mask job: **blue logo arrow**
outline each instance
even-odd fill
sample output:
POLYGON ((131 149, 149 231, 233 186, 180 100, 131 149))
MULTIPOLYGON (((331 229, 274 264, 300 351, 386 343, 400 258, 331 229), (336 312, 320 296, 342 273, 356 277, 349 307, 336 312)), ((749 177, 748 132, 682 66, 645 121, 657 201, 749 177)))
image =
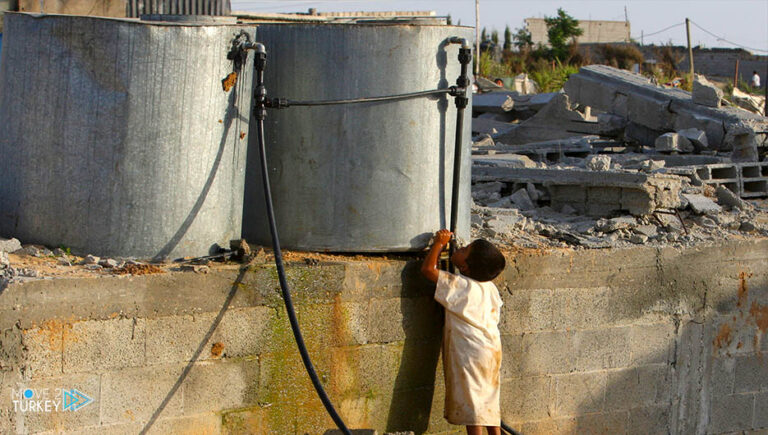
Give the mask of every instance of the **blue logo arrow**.
POLYGON ((68 390, 62 390, 63 400, 63 410, 67 410, 76 411, 93 401, 93 399, 75 389, 68 390))

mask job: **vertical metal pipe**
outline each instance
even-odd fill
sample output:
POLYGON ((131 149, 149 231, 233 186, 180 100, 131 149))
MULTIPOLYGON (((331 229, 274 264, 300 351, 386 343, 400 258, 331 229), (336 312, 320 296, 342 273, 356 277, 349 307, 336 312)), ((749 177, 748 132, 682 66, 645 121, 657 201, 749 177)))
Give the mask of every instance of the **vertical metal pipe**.
MULTIPOLYGON (((463 139, 464 110, 468 104, 469 100, 467 95, 470 90, 470 82, 467 74, 468 70, 468 65, 471 61, 472 57, 471 49, 467 46, 463 45, 459 50, 458 60, 461 64, 461 73, 457 80, 457 86, 460 92, 455 99, 455 104, 457 108, 456 134, 455 139, 453 177, 451 206, 450 227, 450 231, 456 234, 458 221, 458 216, 459 200, 463 139)), ((449 250, 451 256, 456 248, 456 239, 455 236, 451 243, 449 250)))
POLYGON ((480 50, 480 43, 481 45, 480 37, 479 6, 479 0, 475 0, 475 24, 476 50, 475 52, 477 56, 474 71, 476 78, 479 74, 480 50))

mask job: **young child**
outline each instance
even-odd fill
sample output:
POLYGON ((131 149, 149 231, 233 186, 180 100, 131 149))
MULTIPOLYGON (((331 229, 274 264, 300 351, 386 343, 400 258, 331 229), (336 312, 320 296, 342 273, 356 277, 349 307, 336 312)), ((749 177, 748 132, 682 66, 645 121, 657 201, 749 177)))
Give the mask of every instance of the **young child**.
POLYGON ((451 261, 460 273, 453 274, 437 269, 440 253, 450 241, 452 232, 442 229, 436 233, 434 241, 421 268, 422 274, 428 279, 437 283, 435 298, 445 309, 445 319, 443 343, 443 360, 446 388, 444 416, 450 424, 466 425, 468 435, 480 435, 484 425, 489 435, 500 435, 500 371, 502 352, 498 326, 502 302, 496 287, 491 281, 505 268, 505 258, 494 245, 482 239, 476 240, 466 247, 456 250, 451 257, 451 261))

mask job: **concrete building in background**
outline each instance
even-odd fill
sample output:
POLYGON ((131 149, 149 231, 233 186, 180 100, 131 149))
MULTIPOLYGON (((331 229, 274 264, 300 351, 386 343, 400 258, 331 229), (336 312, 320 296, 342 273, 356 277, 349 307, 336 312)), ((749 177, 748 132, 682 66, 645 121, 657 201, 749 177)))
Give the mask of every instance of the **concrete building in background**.
MULTIPOLYGON (((576 40, 580 43, 625 43, 630 41, 630 25, 629 21, 609 21, 587 20, 579 20, 579 27, 583 30, 583 34, 576 40)), ((527 30, 531 33, 533 45, 541 44, 548 47, 547 27, 544 18, 528 18, 524 20, 527 30)))

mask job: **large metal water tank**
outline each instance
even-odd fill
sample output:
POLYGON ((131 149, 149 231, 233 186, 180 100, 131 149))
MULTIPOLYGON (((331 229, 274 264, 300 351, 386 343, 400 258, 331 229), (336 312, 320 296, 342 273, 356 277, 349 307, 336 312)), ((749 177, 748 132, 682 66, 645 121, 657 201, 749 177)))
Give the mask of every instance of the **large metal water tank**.
POLYGON ((7 13, 0 71, 0 236, 15 236, 24 242, 69 247, 75 252, 111 256, 153 258, 206 255, 215 243, 228 244, 229 239, 240 238, 247 135, 250 117, 253 53, 248 56, 233 87, 225 91, 222 80, 231 74, 236 64, 227 58, 233 42, 242 29, 255 37, 255 26, 144 22, 139 20, 7 13))
MULTIPOLYGON (((449 226, 455 138, 456 110, 453 97, 441 96, 396 101, 335 106, 297 107, 268 111, 265 123, 265 136, 277 225, 282 244, 289 249, 346 252, 404 251, 423 248, 435 230, 449 226)), ((259 39, 267 48, 265 79, 268 96, 299 100, 329 100, 408 93, 447 87, 455 84, 460 72, 458 57, 459 46, 446 43, 452 37, 472 38, 472 29, 452 26, 352 24, 348 25, 273 24, 259 26, 259 39)), ((270 244, 269 230, 262 204, 263 198, 255 133, 250 137, 243 232, 247 240, 270 244)), ((470 211, 470 106, 465 109, 458 232, 461 237, 468 238, 470 211)))

